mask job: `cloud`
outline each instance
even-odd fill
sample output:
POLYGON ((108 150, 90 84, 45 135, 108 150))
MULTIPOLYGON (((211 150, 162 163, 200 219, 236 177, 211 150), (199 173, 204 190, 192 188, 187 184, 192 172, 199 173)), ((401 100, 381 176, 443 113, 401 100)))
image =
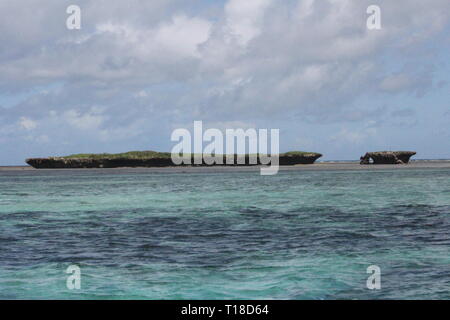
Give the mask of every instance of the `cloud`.
MULTIPOLYGON (((171 127, 197 120, 219 124, 247 123, 269 127, 278 121, 291 130, 308 125, 326 125, 322 146, 326 147, 330 136, 350 142, 368 141, 371 134, 364 124, 371 120, 388 120, 392 110, 408 107, 420 108, 407 99, 419 99, 434 94, 438 84, 448 82, 448 69, 450 2, 446 0, 400 0, 381 3, 382 29, 371 31, 366 29, 367 7, 372 1, 329 0, 317 1, 230 0, 198 4, 184 0, 120 1, 116 0, 78 1, 82 14, 82 30, 68 31, 65 24, 67 2, 54 0, 30 1, 25 5, 10 1, 0 3, 0 11, 9 13, 0 21, 2 49, 0 55, 0 104, 9 107, 0 109, 0 121, 3 144, 16 145, 26 137, 25 132, 48 137, 47 144, 70 145, 74 148, 95 148, 109 140, 114 148, 137 148, 146 143, 168 148, 171 127), (361 124, 359 128, 346 126, 349 122, 361 124)), ((318 142, 308 141, 308 145, 321 146, 318 142)))
POLYGON ((209 36, 211 25, 211 23, 206 20, 197 18, 189 18, 183 15, 175 15, 169 24, 163 24, 157 29, 154 40, 161 46, 171 52, 185 56, 199 57, 198 46, 207 40, 209 36))
POLYGON ((266 11, 272 4, 273 0, 250 0, 246 1, 234 0, 229 0, 225 6, 225 24, 223 28, 227 35, 228 43, 235 41, 240 45, 244 46, 251 40, 261 33, 263 19, 266 11))
POLYGON ((380 85, 380 89, 386 92, 393 93, 412 92, 419 96, 423 96, 433 85, 433 81, 432 70, 422 70, 418 73, 417 70, 412 70, 408 73, 401 73, 401 72, 388 75, 381 81, 380 85))
POLYGON ((349 144, 361 144, 365 142, 370 138, 375 136, 377 132, 377 128, 370 127, 364 129, 360 131, 352 131, 346 128, 342 128, 337 134, 331 136, 330 139, 331 141, 336 142, 342 145, 349 144))
POLYGON ((101 109, 92 108, 91 110, 83 114, 77 111, 72 109, 67 111, 62 114, 62 119, 72 126, 78 129, 83 130, 95 130, 99 128, 105 120, 105 116, 101 114, 101 109))
POLYGON ((37 126, 37 122, 25 117, 21 117, 19 121, 19 126, 22 128, 26 130, 32 130, 36 128, 37 126))

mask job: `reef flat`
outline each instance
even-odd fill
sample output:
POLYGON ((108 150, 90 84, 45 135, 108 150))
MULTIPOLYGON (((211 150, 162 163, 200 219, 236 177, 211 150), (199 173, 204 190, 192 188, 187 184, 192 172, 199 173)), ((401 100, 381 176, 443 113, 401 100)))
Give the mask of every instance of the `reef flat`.
MULTIPOLYGON (((171 157, 171 153, 166 152, 146 151, 133 151, 125 153, 111 154, 106 153, 100 154, 77 154, 61 157, 35 158, 26 159, 26 163, 35 168, 43 169, 92 168, 109 168, 132 167, 168 167, 175 166, 171 157)), ((217 155, 214 157, 223 159, 220 164, 212 163, 206 158, 199 155, 193 154, 188 156, 191 164, 183 164, 180 166, 248 166, 261 165, 260 156, 256 157, 256 163, 251 163, 250 158, 257 155, 232 155, 234 162, 231 164, 227 164, 226 155, 217 155)), ((293 151, 285 153, 279 154, 279 165, 312 164, 323 155, 319 153, 298 151, 293 151)))

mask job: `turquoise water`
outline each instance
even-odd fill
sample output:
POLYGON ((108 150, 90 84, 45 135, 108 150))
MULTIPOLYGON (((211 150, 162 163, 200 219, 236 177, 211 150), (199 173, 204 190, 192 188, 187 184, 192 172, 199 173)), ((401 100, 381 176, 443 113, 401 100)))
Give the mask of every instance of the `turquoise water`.
POLYGON ((275 176, 261 176, 256 172, 178 173, 159 173, 147 170, 52 170, 48 171, 0 171, 0 299, 310 299, 450 299, 450 170, 323 171, 297 171, 281 172, 275 176), (73 263, 81 268, 81 290, 69 290, 66 286, 66 268, 73 263), (370 290, 366 288, 367 268, 370 264, 381 267, 381 290, 370 290))

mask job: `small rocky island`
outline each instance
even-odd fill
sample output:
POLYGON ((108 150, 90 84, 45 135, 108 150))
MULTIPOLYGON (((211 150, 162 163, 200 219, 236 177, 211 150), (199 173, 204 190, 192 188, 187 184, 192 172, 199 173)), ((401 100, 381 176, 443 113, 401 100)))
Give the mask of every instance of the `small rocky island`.
POLYGON ((360 164, 403 164, 407 164, 412 156, 417 153, 413 151, 381 151, 379 152, 369 152, 360 158, 360 164))
MULTIPOLYGON (((171 153, 166 152, 146 151, 132 151, 127 153, 111 154, 106 153, 100 154, 78 154, 62 157, 34 158, 26 159, 26 163, 35 168, 40 169, 56 169, 79 168, 108 168, 131 167, 164 167, 175 166, 171 158, 171 153)), ((279 155, 279 165, 312 164, 323 155, 319 153, 296 151, 284 153, 279 155)), ((225 155, 222 155, 224 165, 229 166, 251 166, 249 159, 249 155, 234 155, 234 164, 226 164, 225 155), (237 158, 245 158, 245 164, 238 164, 237 158)), ((202 164, 192 164, 192 166, 210 166, 202 160, 202 164)), ((194 163, 193 159, 197 156, 191 154, 191 163, 194 163)), ((258 157, 258 165, 261 164, 258 157)), ((216 166, 221 164, 212 164, 216 166)))

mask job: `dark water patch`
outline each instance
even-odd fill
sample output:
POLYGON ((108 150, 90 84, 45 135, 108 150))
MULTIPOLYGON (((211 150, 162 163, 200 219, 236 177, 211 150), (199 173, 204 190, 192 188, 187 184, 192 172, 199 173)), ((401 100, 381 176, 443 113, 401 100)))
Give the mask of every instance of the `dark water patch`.
MULTIPOLYGON (((58 219, 44 219, 31 223, 21 222, 21 217, 31 218, 27 213, 13 215, 17 220, 15 233, 3 236, 0 241, 14 243, 12 248, 6 249, 17 254, 18 249, 22 249, 23 254, 19 254, 23 264, 40 259, 57 262, 64 252, 76 257, 75 251, 80 250, 86 253, 81 261, 101 262, 107 259, 113 259, 119 251, 125 252, 128 259, 144 259, 148 257, 166 262, 202 264, 200 260, 208 256, 211 265, 223 265, 235 260, 244 253, 257 251, 263 254, 287 251, 294 248, 324 251, 345 249, 351 252, 363 251, 369 248, 405 244, 409 241, 414 241, 418 247, 429 245, 448 245, 448 216, 441 216, 448 208, 425 206, 417 206, 422 212, 425 208, 429 214, 420 218, 415 217, 399 221, 391 219, 381 220, 372 225, 355 225, 359 220, 340 210, 322 209, 315 211, 311 208, 291 210, 285 213, 281 211, 263 210, 253 207, 240 210, 238 216, 201 216, 191 215, 187 211, 185 216, 155 216, 139 217, 140 210, 134 209, 134 217, 126 222, 110 218, 126 214, 126 212, 90 212, 97 216, 103 215, 105 219, 92 221, 89 217, 69 222, 58 219), (329 220, 319 226, 308 221, 308 225, 291 222, 303 214, 310 214, 309 220, 326 215, 329 220), (17 240, 27 241, 26 246, 20 246, 17 240), (30 256, 26 254, 32 251, 36 254, 30 256), (346 222, 336 227, 337 222, 346 222), (278 220, 287 219, 286 223, 278 220), (230 259, 225 255, 231 255, 230 259)), ((382 210, 388 218, 389 210, 400 213, 404 216, 412 216, 412 206, 401 206, 394 209, 387 208, 382 210)), ((33 213, 31 217, 39 218, 43 213, 33 213)))
POLYGON ((17 221, 15 220, 34 219, 38 219, 42 216, 46 214, 47 214, 47 212, 41 211, 28 211, 24 212, 19 211, 19 212, 4 213, 0 213, 0 220, 10 220, 17 221))

